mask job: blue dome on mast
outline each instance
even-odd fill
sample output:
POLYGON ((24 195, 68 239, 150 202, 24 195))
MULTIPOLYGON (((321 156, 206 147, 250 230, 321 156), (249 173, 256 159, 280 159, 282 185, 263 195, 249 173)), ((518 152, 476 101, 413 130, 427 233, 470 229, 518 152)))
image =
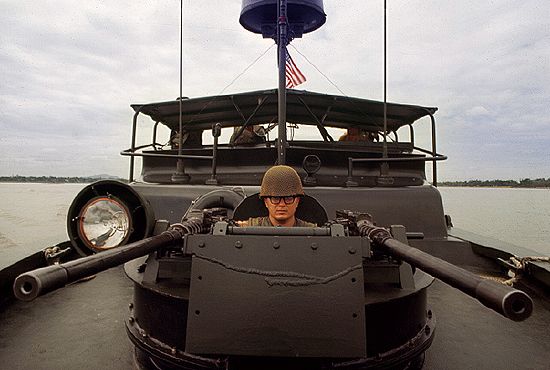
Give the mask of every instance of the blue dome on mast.
MULTIPOLYGON (((243 0, 241 13, 239 21, 244 28, 252 32, 260 34, 265 38, 272 38, 276 37, 277 15, 278 5, 276 0, 243 0)), ((287 0, 288 7, 287 11, 289 28, 290 34, 292 38, 299 38, 304 34, 314 31, 323 25, 326 21, 326 15, 324 11, 322 0, 287 0)))

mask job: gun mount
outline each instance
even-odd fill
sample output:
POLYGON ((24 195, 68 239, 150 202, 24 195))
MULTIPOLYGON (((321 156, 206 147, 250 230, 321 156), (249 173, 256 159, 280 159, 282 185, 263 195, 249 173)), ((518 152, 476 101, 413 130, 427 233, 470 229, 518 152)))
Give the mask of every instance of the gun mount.
MULTIPOLYGON (((328 226, 314 228, 286 227, 271 228, 261 227, 239 227, 227 222, 223 217, 223 213, 210 210, 195 211, 189 213, 190 217, 181 223, 172 225, 169 229, 158 235, 114 249, 61 264, 56 264, 22 274, 15 280, 13 289, 16 297, 21 300, 30 301, 41 295, 59 288, 83 278, 149 254, 162 248, 180 249, 189 254, 193 254, 192 249, 184 247, 184 236, 212 231, 214 235, 231 235, 298 236, 302 237, 356 235, 369 240, 373 247, 395 258, 406 262, 428 273, 479 301, 486 306, 514 321, 523 321, 531 315, 533 307, 531 298, 524 292, 490 280, 483 279, 468 271, 412 247, 393 238, 387 229, 375 226, 367 214, 344 211, 337 212, 339 217, 328 226)), ((372 257, 369 249, 363 258, 372 257)))

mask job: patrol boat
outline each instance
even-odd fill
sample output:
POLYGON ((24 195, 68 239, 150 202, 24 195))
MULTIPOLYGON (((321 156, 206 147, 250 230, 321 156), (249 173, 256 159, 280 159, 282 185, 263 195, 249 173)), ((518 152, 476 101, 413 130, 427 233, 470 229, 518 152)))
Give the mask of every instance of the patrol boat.
POLYGON ((8 304, 2 313, 2 358, 8 368, 287 369, 469 368, 514 367, 545 368, 548 338, 548 262, 517 246, 507 250, 451 227, 450 217, 445 216, 437 186, 437 162, 446 158, 436 151, 435 108, 284 89, 284 61, 288 39, 314 31, 325 22, 322 1, 244 1, 240 21, 246 29, 279 40, 279 89, 134 105, 132 146, 121 153, 130 157, 129 184, 103 180, 85 187, 71 203, 67 221, 68 241, 37 253, 1 272, 2 284, 23 302, 8 304), (234 221, 267 214, 257 193, 264 172, 275 163, 290 165, 299 172, 306 192, 296 216, 319 226, 314 228, 237 227, 234 221), (415 146, 415 127, 426 119, 432 130, 432 148, 415 146), (142 115, 154 122, 149 146, 135 145, 142 115), (317 129, 319 140, 296 140, 287 137, 287 126, 317 129), (237 140, 253 126, 264 128, 262 136, 250 144, 237 140), (337 128, 359 133, 357 141, 338 141, 330 133, 337 128), (517 289, 478 275, 499 277, 514 271, 517 289), (163 128, 177 139, 161 146, 159 135, 163 128), (187 139, 201 137, 204 130, 211 134, 213 145, 187 139), (141 178, 134 179, 135 157, 142 157, 141 178), (219 143, 222 130, 234 130, 230 143, 219 143), (478 299, 479 303, 436 280, 433 276, 478 299), (55 290, 97 273, 96 279, 55 290), (432 180, 428 183, 424 164, 432 162, 432 180), (277 126, 277 139, 271 140, 268 133, 277 126), (120 268, 110 269, 124 263, 125 279, 120 268))

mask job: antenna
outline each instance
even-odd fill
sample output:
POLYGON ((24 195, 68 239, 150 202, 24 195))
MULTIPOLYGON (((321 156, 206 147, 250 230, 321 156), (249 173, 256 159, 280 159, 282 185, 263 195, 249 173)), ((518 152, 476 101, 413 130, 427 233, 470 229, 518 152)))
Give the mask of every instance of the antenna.
POLYGON ((386 0, 384 0, 384 31, 383 29, 384 37, 383 35, 384 43, 384 54, 383 58, 384 70, 384 77, 383 106, 383 137, 384 141, 383 146, 383 158, 387 158, 387 97, 387 13, 386 0))
MULTIPOLYGON (((384 0, 384 15, 383 38, 384 47, 383 66, 384 71, 383 92, 383 140, 382 157, 387 160, 388 156, 387 135, 387 6, 386 2, 388 1, 384 0)), ((387 185, 393 183, 393 179, 389 175, 389 163, 386 161, 381 163, 380 171, 380 175, 377 180, 378 184, 387 185)))
POLYGON ((278 129, 277 152, 277 164, 282 165, 286 164, 286 149, 287 145, 286 130, 286 54, 287 56, 286 46, 289 41, 287 38, 287 30, 288 26, 287 21, 287 0, 278 0, 278 25, 277 34, 278 56, 278 129))
POLYGON ((183 46, 183 0, 180 0, 180 40, 179 71, 179 98, 178 96, 179 104, 179 127, 178 150, 178 157, 176 167, 176 172, 172 174, 171 178, 172 182, 181 183, 188 183, 190 180, 190 176, 184 172, 184 164, 182 156, 183 154, 183 133, 182 110, 182 65, 183 54, 182 50, 183 46))

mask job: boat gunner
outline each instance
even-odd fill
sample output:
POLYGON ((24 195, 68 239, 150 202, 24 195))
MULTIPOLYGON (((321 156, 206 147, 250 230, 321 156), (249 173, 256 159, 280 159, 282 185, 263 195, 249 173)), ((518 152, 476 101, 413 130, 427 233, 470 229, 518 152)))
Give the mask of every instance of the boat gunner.
MULTIPOLYGON (((183 129, 183 136, 181 139, 183 146, 181 147, 202 146, 202 138, 203 130, 198 130, 190 131, 183 129)), ((179 131, 172 130, 170 141, 171 149, 178 149, 180 141, 180 135, 179 131)))
POLYGON ((251 218, 246 221, 237 221, 238 226, 278 226, 291 227, 295 226, 302 227, 316 227, 316 224, 297 219, 295 215, 298 206, 304 193, 300 178, 296 171, 291 167, 283 165, 278 165, 270 168, 263 176, 260 192, 260 196, 263 200, 264 204, 268 211, 268 216, 251 218))
POLYGON ((379 134, 376 132, 371 132, 367 130, 358 128, 351 127, 347 129, 346 133, 341 136, 338 141, 364 142, 379 142, 379 134))
POLYGON ((257 144, 265 143, 266 139, 265 137, 266 135, 265 129, 260 125, 247 125, 238 137, 237 134, 240 131, 241 127, 239 126, 234 127, 234 131, 230 139, 230 143, 232 143, 236 145, 257 144))

